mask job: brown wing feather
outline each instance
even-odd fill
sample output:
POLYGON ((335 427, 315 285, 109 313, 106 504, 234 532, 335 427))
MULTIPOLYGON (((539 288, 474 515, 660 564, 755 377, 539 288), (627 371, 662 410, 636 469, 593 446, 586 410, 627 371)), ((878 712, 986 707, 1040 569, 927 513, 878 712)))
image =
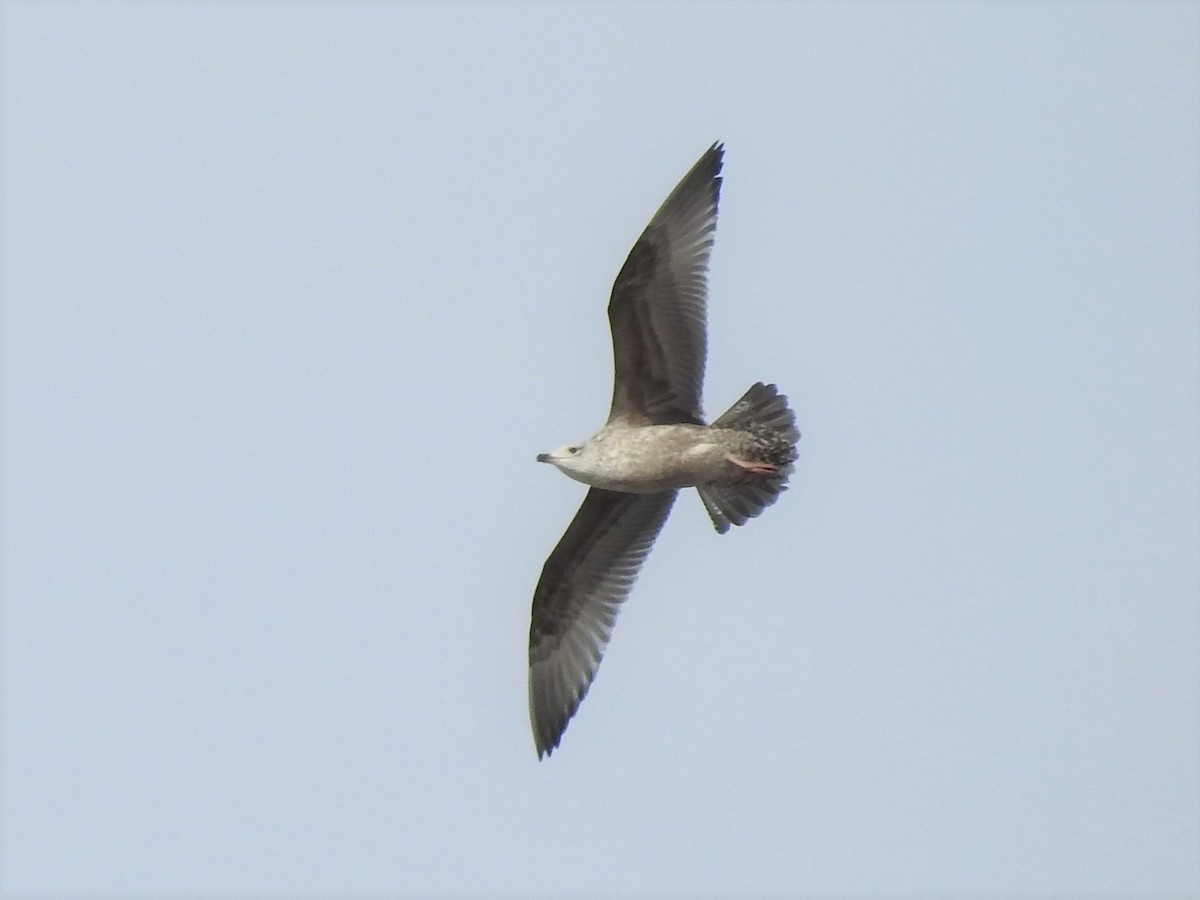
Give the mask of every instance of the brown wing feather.
POLYGON ((634 424, 702 423, 701 395, 706 353, 706 273, 715 231, 724 147, 715 143, 699 160, 669 196, 635 244, 614 283, 608 311, 614 346, 615 379, 610 422, 619 420, 634 424))
POLYGON ((531 722, 539 757, 552 752, 591 684, 609 640, 621 603, 625 600, 671 508, 676 492, 634 495, 592 488, 562 539, 547 560, 533 598, 529 651, 529 697, 531 722))

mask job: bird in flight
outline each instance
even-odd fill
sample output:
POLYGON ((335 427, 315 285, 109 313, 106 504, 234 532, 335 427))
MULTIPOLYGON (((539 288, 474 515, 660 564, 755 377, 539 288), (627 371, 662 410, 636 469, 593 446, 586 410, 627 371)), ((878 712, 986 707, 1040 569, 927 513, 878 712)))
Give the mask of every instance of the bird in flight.
POLYGON ((771 384, 755 383, 731 408, 708 426, 702 418, 701 396, 706 354, 706 274, 715 231, 724 149, 718 142, 707 150, 667 198, 634 245, 613 286, 608 311, 612 335, 615 373, 611 409, 605 426, 587 440, 536 457, 590 487, 580 509, 545 564, 533 598, 529 646, 529 698, 531 723, 539 759, 553 752, 594 679, 617 616, 681 488, 694 487, 719 534, 758 515, 781 495, 793 470, 799 433, 786 398, 771 384))

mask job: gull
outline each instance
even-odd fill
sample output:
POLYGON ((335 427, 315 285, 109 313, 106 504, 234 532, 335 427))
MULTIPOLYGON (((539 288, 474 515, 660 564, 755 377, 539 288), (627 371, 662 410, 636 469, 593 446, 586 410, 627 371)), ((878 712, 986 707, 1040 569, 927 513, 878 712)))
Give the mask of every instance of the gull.
POLYGON ((614 387, 608 422, 590 439, 536 457, 590 487, 580 509, 545 564, 533 597, 529 647, 529 696, 531 724, 539 760, 553 752, 594 679, 617 616, 681 488, 695 487, 718 534, 744 523, 777 500, 792 473, 799 433, 786 398, 771 384, 756 383, 724 414, 706 426, 700 408, 706 353, 706 274, 716 223, 724 148, 717 142, 707 150, 667 198, 638 239, 615 280, 608 309, 614 353, 614 387))

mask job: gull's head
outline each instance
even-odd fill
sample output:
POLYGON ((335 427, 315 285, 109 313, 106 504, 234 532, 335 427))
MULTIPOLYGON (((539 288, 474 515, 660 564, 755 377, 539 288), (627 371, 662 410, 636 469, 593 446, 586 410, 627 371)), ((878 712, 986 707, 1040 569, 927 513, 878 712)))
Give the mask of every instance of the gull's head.
POLYGON ((539 463, 549 463, 560 468, 569 468, 576 464, 583 453, 585 444, 573 444, 564 446, 549 453, 539 453, 536 458, 539 463))
POLYGON ((588 474, 591 470, 593 461, 590 452, 590 442, 567 445, 551 452, 538 454, 536 458, 538 462, 551 464, 570 477, 585 482, 588 474))

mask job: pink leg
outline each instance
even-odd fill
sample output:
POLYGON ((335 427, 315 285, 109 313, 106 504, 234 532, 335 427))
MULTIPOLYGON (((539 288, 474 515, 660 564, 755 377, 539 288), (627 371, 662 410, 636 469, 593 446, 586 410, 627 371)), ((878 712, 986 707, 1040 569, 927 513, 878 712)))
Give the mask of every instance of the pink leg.
POLYGON ((761 477, 765 478, 777 475, 779 471, 778 466, 768 463, 743 459, 728 454, 727 460, 739 468, 746 475, 754 477, 761 477))

